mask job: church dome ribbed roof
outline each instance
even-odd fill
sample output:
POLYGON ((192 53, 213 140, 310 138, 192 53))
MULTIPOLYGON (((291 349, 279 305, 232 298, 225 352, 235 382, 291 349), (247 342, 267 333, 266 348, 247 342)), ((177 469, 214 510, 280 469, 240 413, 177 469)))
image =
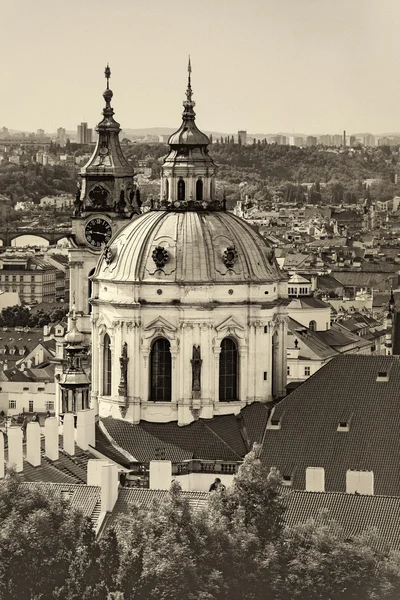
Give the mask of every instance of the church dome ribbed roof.
POLYGON ((99 261, 95 275, 95 279, 125 283, 145 282, 196 283, 274 282, 282 279, 282 275, 274 257, 273 251, 259 234, 242 220, 231 213, 220 211, 213 212, 201 211, 161 211, 148 211, 130 221, 111 241, 99 261))

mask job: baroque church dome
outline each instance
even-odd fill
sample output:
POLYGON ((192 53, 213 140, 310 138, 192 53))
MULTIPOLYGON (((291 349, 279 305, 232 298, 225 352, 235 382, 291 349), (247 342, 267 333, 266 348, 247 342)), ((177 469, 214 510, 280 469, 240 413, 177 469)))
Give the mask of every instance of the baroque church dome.
POLYGON ((273 250, 267 246, 263 238, 241 219, 228 212, 221 211, 211 212, 206 211, 152 210, 134 219, 111 240, 108 251, 99 262, 95 275, 101 281, 135 282, 212 283, 242 282, 267 283, 275 282, 282 277, 273 255, 273 250))
POLYGON ((104 247, 91 281, 92 361, 91 404, 101 417, 122 418, 136 424, 142 420, 164 422, 177 421, 179 425, 185 425, 200 417, 211 418, 217 415, 236 414, 247 404, 256 401, 268 402, 284 395, 286 382, 287 278, 280 270, 273 251, 259 234, 243 220, 227 211, 225 194, 218 195, 215 185, 216 166, 208 151, 209 139, 196 128, 191 83, 191 67, 189 62, 188 82, 181 127, 169 140, 169 151, 162 164, 159 200, 150 200, 150 210, 135 217, 116 233, 104 247))

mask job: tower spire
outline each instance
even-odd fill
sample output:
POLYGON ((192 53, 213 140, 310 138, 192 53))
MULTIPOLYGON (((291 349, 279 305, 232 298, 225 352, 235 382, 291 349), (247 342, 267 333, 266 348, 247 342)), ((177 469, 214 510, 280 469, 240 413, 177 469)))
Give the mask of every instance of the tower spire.
POLYGON ((109 88, 109 81, 111 74, 111 69, 110 71, 109 63, 107 63, 107 65, 105 69, 105 76, 107 80, 107 91, 109 88))
POLYGON ((188 63, 188 84, 186 93, 187 99, 188 102, 192 102, 192 97, 191 78, 191 74, 192 70, 191 65, 190 55, 189 54, 188 63))

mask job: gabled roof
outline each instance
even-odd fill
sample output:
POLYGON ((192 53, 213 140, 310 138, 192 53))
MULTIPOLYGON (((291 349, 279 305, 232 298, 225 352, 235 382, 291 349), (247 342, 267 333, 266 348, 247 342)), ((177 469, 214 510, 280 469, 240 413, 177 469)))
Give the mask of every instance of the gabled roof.
POLYGON ((384 495, 400 495, 400 446, 399 442, 400 416, 399 406, 400 390, 400 358, 393 356, 347 355, 334 358, 276 406, 273 418, 281 419, 280 429, 266 429, 261 459, 269 466, 274 466, 281 470, 292 466, 293 488, 305 489, 305 473, 307 467, 325 467, 325 490, 330 491, 346 491, 346 473, 348 469, 374 471, 374 493, 384 495), (349 431, 343 432, 337 430, 339 420, 344 411, 353 415, 349 431), (377 381, 378 372, 389 372, 388 381, 377 381))
POLYGON ((309 330, 308 328, 300 324, 291 318, 289 318, 288 328, 291 333, 297 338, 299 343, 300 355, 302 355, 302 348, 303 344, 308 348, 310 352, 320 359, 325 360, 338 355, 338 352, 328 344, 322 340, 318 334, 319 332, 309 330))

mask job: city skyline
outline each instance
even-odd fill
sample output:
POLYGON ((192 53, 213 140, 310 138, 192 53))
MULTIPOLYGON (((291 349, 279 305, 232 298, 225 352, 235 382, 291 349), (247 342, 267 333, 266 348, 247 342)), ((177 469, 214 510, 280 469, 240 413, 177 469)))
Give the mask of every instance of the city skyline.
POLYGON ((249 4, 239 0, 206 0, 191 6, 189 18, 184 0, 173 0, 169 3, 118 0, 111 6, 105 2, 69 0, 56 3, 40 0, 32 4, 17 0, 3 7, 4 29, 0 45, 6 58, 3 67, 0 107, 3 123, 11 129, 55 131, 60 126, 72 131, 79 122, 97 123, 101 114, 105 63, 110 62, 112 74, 113 103, 118 121, 126 128, 178 126, 185 92, 187 55, 192 55, 192 80, 199 124, 205 130, 236 131, 242 128, 250 132, 306 131, 310 134, 347 131, 389 132, 398 130, 398 101, 400 97, 400 84, 395 75, 400 46, 396 28, 400 15, 400 5, 390 0, 335 1, 333 12, 330 0, 284 0, 278 3, 273 0, 254 0, 249 4), (35 48, 33 64, 25 59, 32 44, 31 25, 35 21, 35 48), (104 34, 104 23, 118 23, 108 29, 104 34))

